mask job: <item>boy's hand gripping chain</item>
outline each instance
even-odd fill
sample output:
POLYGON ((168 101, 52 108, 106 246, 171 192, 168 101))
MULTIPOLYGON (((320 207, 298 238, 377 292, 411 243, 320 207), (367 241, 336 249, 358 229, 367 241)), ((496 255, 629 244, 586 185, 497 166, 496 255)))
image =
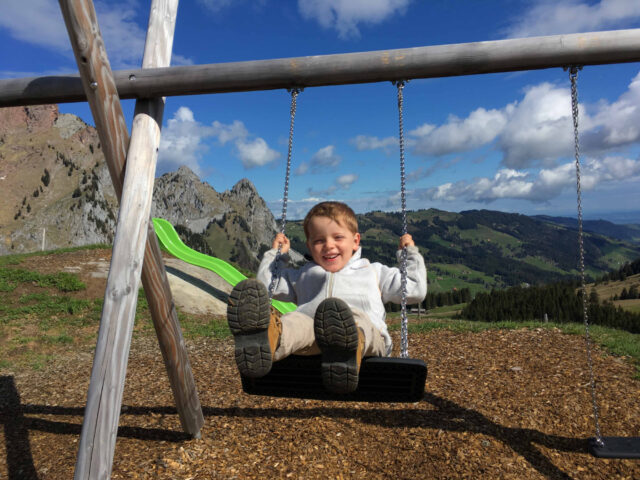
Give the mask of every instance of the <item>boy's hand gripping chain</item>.
MULTIPOLYGON (((288 195, 290 175, 292 154, 293 138, 294 124, 297 105, 297 95, 304 89, 300 88, 292 88, 288 90, 291 94, 290 123, 287 160, 283 198, 283 203, 280 230, 280 233, 285 234, 285 230, 287 210, 288 195)), ((282 245, 279 245, 274 263, 273 264, 272 276, 269 288, 269 298, 271 301, 279 276, 279 270, 278 266, 281 254, 282 245)))

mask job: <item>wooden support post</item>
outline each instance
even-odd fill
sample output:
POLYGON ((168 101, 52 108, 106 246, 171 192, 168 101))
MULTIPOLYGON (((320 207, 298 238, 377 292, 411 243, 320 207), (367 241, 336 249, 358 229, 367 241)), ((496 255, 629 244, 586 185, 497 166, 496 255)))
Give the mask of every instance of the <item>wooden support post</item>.
MULTIPOLYGON (((148 221, 148 231, 142 273, 142 281, 167 372, 181 422, 184 431, 199 439, 204 419, 186 348, 180 327, 157 237, 153 229, 152 221, 148 221)), ((143 59, 143 68, 165 67, 170 65, 173 41, 178 5, 178 0, 153 0, 151 7, 149 25, 143 59)), ((151 189, 147 199, 149 213, 151 207, 152 193, 164 106, 164 98, 159 98, 143 103, 139 101, 136 107, 141 106, 141 114, 136 116, 132 133, 132 143, 135 132, 135 123, 140 122, 142 132, 148 129, 154 133, 153 139, 145 148, 145 152, 152 155, 152 165, 147 173, 150 177, 151 189), (145 105, 150 108, 146 113, 145 105)))
MULTIPOLYGON (((107 478, 111 471, 129 349, 141 270, 159 340, 183 426, 188 433, 198 435, 203 422, 202 412, 172 299, 164 266, 155 235, 147 235, 151 197, 164 100, 149 100, 137 103, 128 166, 130 180, 125 186, 125 154, 129 140, 119 99, 91 0, 59 0, 74 50, 83 84, 96 124, 116 192, 122 201, 99 334, 92 372, 74 478, 107 478), (143 178, 142 199, 138 198, 130 183, 136 184, 136 176, 143 178), (138 214, 145 209, 136 204, 141 201, 149 204, 141 220, 138 214), (144 263, 142 250, 145 244, 144 263)), ((145 50, 147 65, 158 62, 168 66, 178 0, 154 0, 151 13, 149 33, 145 50), (158 49, 156 54, 151 54, 154 43, 158 49), (170 38, 161 38, 170 30, 170 38)))

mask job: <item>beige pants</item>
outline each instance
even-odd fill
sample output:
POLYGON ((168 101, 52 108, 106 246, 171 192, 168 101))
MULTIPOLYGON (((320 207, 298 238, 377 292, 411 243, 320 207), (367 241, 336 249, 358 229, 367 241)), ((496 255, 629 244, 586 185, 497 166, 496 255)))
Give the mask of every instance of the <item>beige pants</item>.
MULTIPOLYGON (((316 355, 322 353, 315 342, 314 325, 314 319, 297 311, 293 311, 282 316, 282 333, 280 339, 280 344, 274 354, 274 362, 293 354, 300 355, 316 355)), ((352 309, 352 313, 357 326, 363 330, 365 338, 364 356, 386 356, 386 349, 384 338, 365 313, 358 309, 352 309)))

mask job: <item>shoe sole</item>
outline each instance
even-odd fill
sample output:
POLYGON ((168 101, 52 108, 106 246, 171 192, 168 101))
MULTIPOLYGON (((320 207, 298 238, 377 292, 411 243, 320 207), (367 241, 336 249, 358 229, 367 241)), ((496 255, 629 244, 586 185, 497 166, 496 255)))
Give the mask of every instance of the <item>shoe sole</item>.
POLYGON ((259 378, 270 372, 272 364, 272 354, 269 343, 268 332, 270 320, 270 305, 267 291, 263 284, 254 279, 248 279, 236 284, 229 296, 227 311, 228 324, 235 341, 235 358, 238 369, 241 375, 251 378, 259 378))
POLYGON ((344 301, 334 298, 324 300, 318 307, 314 319, 314 330, 316 341, 322 353, 321 368, 321 374, 324 387, 335 393, 350 393, 356 390, 358 383, 358 364, 357 360, 358 332, 351 310, 344 301))

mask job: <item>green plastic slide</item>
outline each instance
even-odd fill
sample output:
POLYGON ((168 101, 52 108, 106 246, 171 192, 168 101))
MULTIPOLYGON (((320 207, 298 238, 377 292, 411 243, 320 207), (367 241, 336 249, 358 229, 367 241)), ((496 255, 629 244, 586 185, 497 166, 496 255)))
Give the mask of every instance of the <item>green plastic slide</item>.
MULTIPOLYGON (((203 254, 192 249, 182 242, 171 223, 161 218, 152 218, 155 231, 160 243, 161 247, 169 253, 183 261, 212 271, 221 277, 230 284, 234 286, 241 281, 247 278, 233 266, 223 260, 203 254)), ((294 303, 272 300, 272 305, 279 311, 284 314, 295 310, 297 307, 294 303)))

